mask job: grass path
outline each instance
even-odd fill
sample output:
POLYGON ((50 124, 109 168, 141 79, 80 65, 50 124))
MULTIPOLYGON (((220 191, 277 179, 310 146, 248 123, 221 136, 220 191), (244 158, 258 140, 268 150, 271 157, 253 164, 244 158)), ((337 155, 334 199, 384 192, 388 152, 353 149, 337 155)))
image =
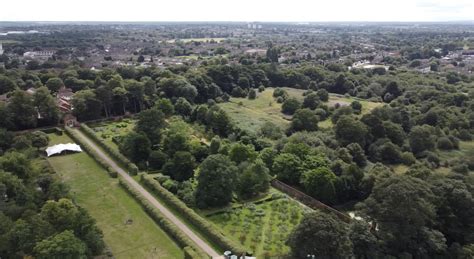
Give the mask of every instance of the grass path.
MULTIPOLYGON (((76 202, 87 210, 96 221, 99 227, 104 232, 104 240, 112 251, 115 258, 161 258, 166 259, 183 258, 183 253, 176 243, 145 213, 138 203, 119 186, 117 180, 109 177, 104 169, 85 153, 80 153, 48 158, 54 169, 71 188, 71 192, 76 202), (129 219, 133 220, 133 224, 124 224, 129 219)), ((51 135, 51 144, 66 143, 74 143, 71 139, 65 135, 61 136, 51 135)))

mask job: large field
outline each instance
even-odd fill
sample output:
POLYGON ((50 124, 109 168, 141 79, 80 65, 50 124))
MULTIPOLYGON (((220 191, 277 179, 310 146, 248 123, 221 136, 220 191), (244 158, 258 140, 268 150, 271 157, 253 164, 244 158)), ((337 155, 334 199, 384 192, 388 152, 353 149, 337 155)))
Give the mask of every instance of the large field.
POLYGON ((273 258, 287 254, 290 249, 285 244, 289 234, 302 219, 304 211, 310 209, 274 190, 274 195, 279 195, 278 199, 267 201, 261 203, 257 202, 244 204, 241 208, 230 208, 221 212, 209 215, 207 218, 220 227, 228 237, 240 243, 255 254, 259 258, 273 258))
MULTIPOLYGON (((109 177, 105 170, 100 167, 94 160, 85 153, 79 153, 47 158, 55 170, 69 186, 76 202, 87 210, 96 221, 99 227, 103 231, 105 241, 112 252, 115 258, 163 258, 168 259, 183 258, 183 253, 177 245, 143 210, 138 203, 119 186, 117 180, 109 177), (127 224, 128 219, 132 222, 127 224)), ((64 143, 74 142, 68 137, 51 134, 51 144, 64 143)))
POLYGON ((271 122, 283 129, 287 128, 290 122, 288 117, 281 113, 281 105, 274 100, 273 95, 273 89, 268 89, 261 93, 258 93, 258 97, 254 100, 250 100, 246 98, 231 98, 229 102, 219 104, 228 114, 237 125, 252 132, 257 132, 265 122, 271 122))
MULTIPOLYGON (((258 93, 258 97, 254 100, 250 100, 246 98, 230 98, 230 102, 219 104, 229 115, 240 128, 256 133, 265 122, 271 122, 273 123, 282 129, 286 129, 289 125, 291 120, 291 116, 284 115, 281 111, 281 104, 277 103, 273 96, 274 88, 267 88, 264 92, 258 93)), ((362 104, 362 115, 367 113, 379 106, 383 105, 384 103, 372 102, 356 98, 343 96, 330 93, 329 100, 326 104, 331 107, 338 103, 342 106, 349 105, 356 100, 362 104)), ((288 92, 289 96, 297 98, 302 102, 304 98, 303 94, 305 90, 290 88, 283 88, 288 92)), ((328 119, 318 123, 318 126, 322 128, 328 128, 332 126, 332 120, 328 119)))

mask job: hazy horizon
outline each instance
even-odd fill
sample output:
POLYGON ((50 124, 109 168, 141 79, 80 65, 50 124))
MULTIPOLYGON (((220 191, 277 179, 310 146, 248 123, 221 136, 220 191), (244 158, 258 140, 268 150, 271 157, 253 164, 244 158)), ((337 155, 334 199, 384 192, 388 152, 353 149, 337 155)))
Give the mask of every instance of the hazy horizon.
POLYGON ((107 0, 103 1, 84 0, 80 1, 71 0, 67 1, 53 0, 36 1, 30 0, 19 0, 2 3, 1 8, 6 11, 0 14, 0 21, 11 22, 89 22, 231 22, 247 22, 251 21, 268 22, 458 22, 462 21, 469 22, 474 20, 474 0, 412 0, 384 1, 370 0, 348 1, 343 0, 323 1, 294 0, 290 1, 260 1, 242 0, 237 2, 233 1, 204 0, 198 1, 152 1, 144 0, 126 1, 122 0, 116 1, 107 0))

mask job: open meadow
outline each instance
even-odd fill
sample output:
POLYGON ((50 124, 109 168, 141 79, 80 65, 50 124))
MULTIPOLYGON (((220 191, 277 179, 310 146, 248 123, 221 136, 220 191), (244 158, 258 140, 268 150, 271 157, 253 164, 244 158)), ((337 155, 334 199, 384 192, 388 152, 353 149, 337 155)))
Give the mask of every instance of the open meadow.
MULTIPOLYGON (((104 239, 107 245, 111 250, 115 258, 183 258, 183 253, 176 243, 148 216, 138 203, 119 186, 117 179, 110 178, 105 170, 89 156, 85 152, 81 153, 64 155, 48 158, 49 162, 65 183, 69 185, 75 202, 86 209, 97 222, 97 224, 104 234, 104 239)), ((50 133, 50 144, 67 143, 74 143, 67 135, 59 136, 50 133)))
MULTIPOLYGON (((238 98, 232 97, 229 102, 219 104, 228 114, 232 119, 240 128, 248 130, 254 133, 257 133, 261 126, 266 122, 272 122, 277 126, 284 130, 288 127, 291 121, 291 116, 286 115, 281 112, 282 104, 277 103, 273 95, 274 88, 266 88, 265 91, 258 93, 256 100, 250 100, 247 98, 238 98)), ((329 100, 326 104, 330 107, 334 107, 337 103, 342 106, 349 105, 354 101, 359 101, 362 105, 362 110, 361 115, 365 114, 377 107, 383 105, 383 103, 373 102, 352 97, 348 97, 335 94, 329 94, 329 100)), ((304 98, 303 94, 306 90, 283 87, 283 88, 287 92, 290 97, 294 97, 302 102, 304 98)), ((318 123, 319 128, 328 128, 332 127, 332 123, 330 119, 327 119, 318 123)))

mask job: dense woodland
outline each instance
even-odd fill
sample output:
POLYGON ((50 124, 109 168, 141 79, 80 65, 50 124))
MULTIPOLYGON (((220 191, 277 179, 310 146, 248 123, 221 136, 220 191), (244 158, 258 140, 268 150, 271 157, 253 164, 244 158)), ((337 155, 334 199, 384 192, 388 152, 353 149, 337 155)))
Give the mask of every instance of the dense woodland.
MULTIPOLYGON (((0 93, 8 96, 8 103, 0 102, 0 151, 0 185, 1 199, 0 255, 7 257, 33 254, 42 258, 61 251, 48 250, 53 243, 75 243, 68 252, 91 256, 103 251, 100 232, 85 211, 72 203, 66 188, 51 176, 48 167, 36 162, 42 136, 17 134, 13 131, 58 124, 62 115, 56 106, 54 94, 63 86, 73 89, 73 113, 80 122, 118 116, 132 116, 136 121, 134 131, 121 138, 114 139, 122 153, 144 171, 161 171, 165 176, 158 180, 190 207, 202 209, 226 206, 234 199, 246 201, 268 191, 272 177, 282 181, 331 206, 353 206, 355 213, 363 218, 347 224, 330 214, 315 212, 307 215, 286 242, 292 248, 294 258, 304 258, 309 254, 338 258, 354 256, 358 258, 472 258, 474 254, 474 157, 467 155, 450 159, 440 157, 440 152, 459 150, 460 142, 471 142, 474 137, 474 76, 453 72, 424 74, 392 63, 389 69, 349 69, 341 63, 331 62, 323 65, 302 59, 290 66, 279 64, 278 59, 282 49, 275 44, 268 48, 265 57, 241 56, 237 62, 224 56, 209 58, 197 65, 178 65, 165 68, 124 66, 94 70, 71 64, 61 68, 30 67, 0 69, 0 93), (256 134, 239 127, 219 105, 234 97, 257 99, 262 91, 272 88, 275 102, 282 104, 282 113, 291 118, 290 127, 283 129, 267 122, 256 134), (362 103, 356 100, 349 105, 327 105, 330 93, 383 104, 362 115, 362 103), (201 128, 208 139, 208 143, 196 142, 184 129, 186 124, 201 128), (305 90, 303 100, 291 97, 283 87, 305 90), (394 165, 404 165, 409 169, 401 175, 393 170, 394 165), (329 128, 318 128, 318 122, 330 119, 333 126, 329 128), (444 174, 436 171, 440 166, 450 169, 444 174), (26 92, 31 88, 37 89, 34 94, 26 92)), ((407 49, 408 60, 436 55, 407 49)), ((384 41, 395 46, 405 41, 384 41)))

